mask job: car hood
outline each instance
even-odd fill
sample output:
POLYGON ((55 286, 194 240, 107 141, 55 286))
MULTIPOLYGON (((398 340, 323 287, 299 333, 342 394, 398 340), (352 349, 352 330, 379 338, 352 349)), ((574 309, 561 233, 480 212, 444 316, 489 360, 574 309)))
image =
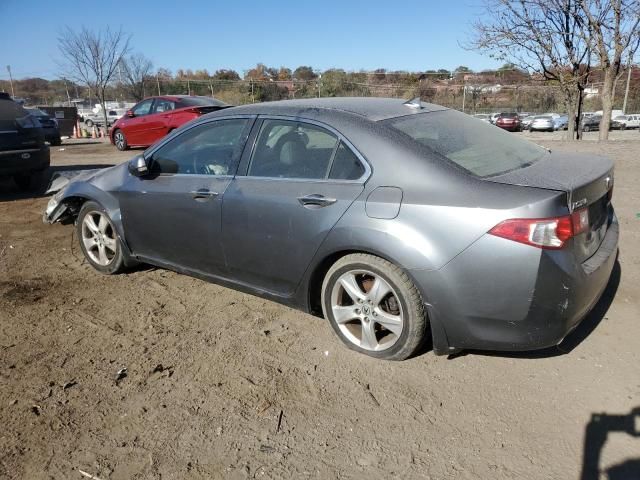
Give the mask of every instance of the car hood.
POLYGON ((52 175, 50 184, 45 193, 48 194, 55 193, 66 188, 71 184, 77 182, 90 182, 92 183, 104 177, 120 171, 123 168, 127 168, 126 163, 104 168, 98 168, 79 170, 67 170, 57 171, 52 175))

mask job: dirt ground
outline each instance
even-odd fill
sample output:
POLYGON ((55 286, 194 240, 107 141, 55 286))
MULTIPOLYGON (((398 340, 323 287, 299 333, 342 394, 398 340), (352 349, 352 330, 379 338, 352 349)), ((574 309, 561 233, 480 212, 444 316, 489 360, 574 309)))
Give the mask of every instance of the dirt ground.
MULTIPOLYGON (((402 363, 377 361, 343 348, 325 321, 257 298, 162 269, 143 269, 109 278, 95 273, 83 260, 70 226, 44 226, 40 217, 48 199, 17 194, 9 182, 0 186, 0 479, 83 479, 82 471, 99 479, 214 478, 360 478, 553 479, 640 478, 640 133, 626 131, 613 133, 614 142, 597 143, 595 133, 579 144, 561 142, 562 133, 525 135, 553 149, 603 153, 616 160, 615 204, 621 225, 620 264, 596 310, 559 347, 535 353, 505 354, 470 352, 451 358, 434 356, 430 351, 402 363)), ((136 152, 119 153, 109 144, 66 143, 52 149, 53 168, 119 163, 136 152)))

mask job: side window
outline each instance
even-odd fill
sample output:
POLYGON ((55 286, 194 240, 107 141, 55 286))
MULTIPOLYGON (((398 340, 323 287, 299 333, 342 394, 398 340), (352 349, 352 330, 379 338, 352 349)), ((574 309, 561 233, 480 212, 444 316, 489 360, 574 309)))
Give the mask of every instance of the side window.
POLYGON ((156 99, 156 101, 153 109, 153 113, 161 113, 170 111, 175 109, 175 103, 169 100, 163 99, 156 99))
POLYGON ((153 99, 149 99, 143 101, 137 105, 133 108, 133 112, 135 116, 142 116, 146 115, 150 113, 153 102, 153 99))
POLYGON ((351 149, 341 142, 336 152, 329 176, 330 179, 353 180, 359 179, 365 172, 365 168, 361 162, 351 149))
POLYGON ((233 170, 246 140, 245 131, 249 120, 243 119, 229 119, 216 121, 195 127, 178 136, 156 151, 152 156, 150 169, 152 174, 188 174, 211 175, 226 175, 235 174, 233 170))
POLYGON ((322 128, 302 122, 266 119, 263 123, 261 128, 247 176, 319 179, 326 178, 338 139, 335 135, 322 128))

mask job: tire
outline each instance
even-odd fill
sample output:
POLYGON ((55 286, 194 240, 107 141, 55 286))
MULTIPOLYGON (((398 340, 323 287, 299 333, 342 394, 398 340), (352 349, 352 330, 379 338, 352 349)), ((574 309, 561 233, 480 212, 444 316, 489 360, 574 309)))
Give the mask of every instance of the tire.
POLYGON ((114 143, 117 149, 121 151, 126 151, 129 147, 125 134, 120 129, 116 129, 113 134, 114 143))
POLYGON ((339 259, 329 270, 325 276, 322 287, 321 300, 324 315, 329 321, 337 336, 351 349, 375 358, 397 361, 407 359, 417 351, 427 337, 428 324, 424 307, 419 291, 405 272, 399 267, 379 257, 367 254, 350 254, 339 259), (343 286, 350 286, 349 290, 343 286), (379 291, 379 295, 372 293, 379 291))
POLYGON ((84 123, 87 128, 89 128, 93 127, 94 123, 91 119, 86 119, 84 123))
POLYGON ((62 141, 60 137, 56 137, 58 138, 55 138, 50 142, 51 146, 60 146, 62 143, 62 141))
POLYGON ((588 125, 584 125, 586 126, 583 126, 582 131, 584 132, 588 132, 590 131, 590 127, 588 125))
POLYGON ((114 274, 124 272, 125 264, 122 244, 114 225, 104 208, 96 202, 88 201, 82 206, 76 222, 76 231, 82 252, 89 263, 94 269, 103 274, 114 274))

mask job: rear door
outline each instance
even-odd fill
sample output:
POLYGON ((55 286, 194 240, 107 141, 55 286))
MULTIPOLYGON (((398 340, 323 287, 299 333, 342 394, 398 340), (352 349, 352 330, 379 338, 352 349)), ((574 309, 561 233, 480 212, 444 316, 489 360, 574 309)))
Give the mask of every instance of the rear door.
POLYGON ((122 217, 127 243, 135 255, 160 263, 212 275, 224 275, 225 265, 220 236, 221 226, 221 208, 227 188, 233 177, 253 119, 245 116, 217 120, 194 126, 150 152, 148 160, 151 174, 142 178, 130 176, 119 191, 122 217))
POLYGON ((297 119, 271 117, 262 119, 254 128, 255 144, 252 151, 246 150, 240 169, 245 175, 237 175, 230 184, 225 194, 222 216, 222 239, 230 277, 257 288, 283 295, 290 295, 297 286, 315 253, 330 230, 362 191, 369 171, 368 166, 343 137, 326 126, 297 119))

